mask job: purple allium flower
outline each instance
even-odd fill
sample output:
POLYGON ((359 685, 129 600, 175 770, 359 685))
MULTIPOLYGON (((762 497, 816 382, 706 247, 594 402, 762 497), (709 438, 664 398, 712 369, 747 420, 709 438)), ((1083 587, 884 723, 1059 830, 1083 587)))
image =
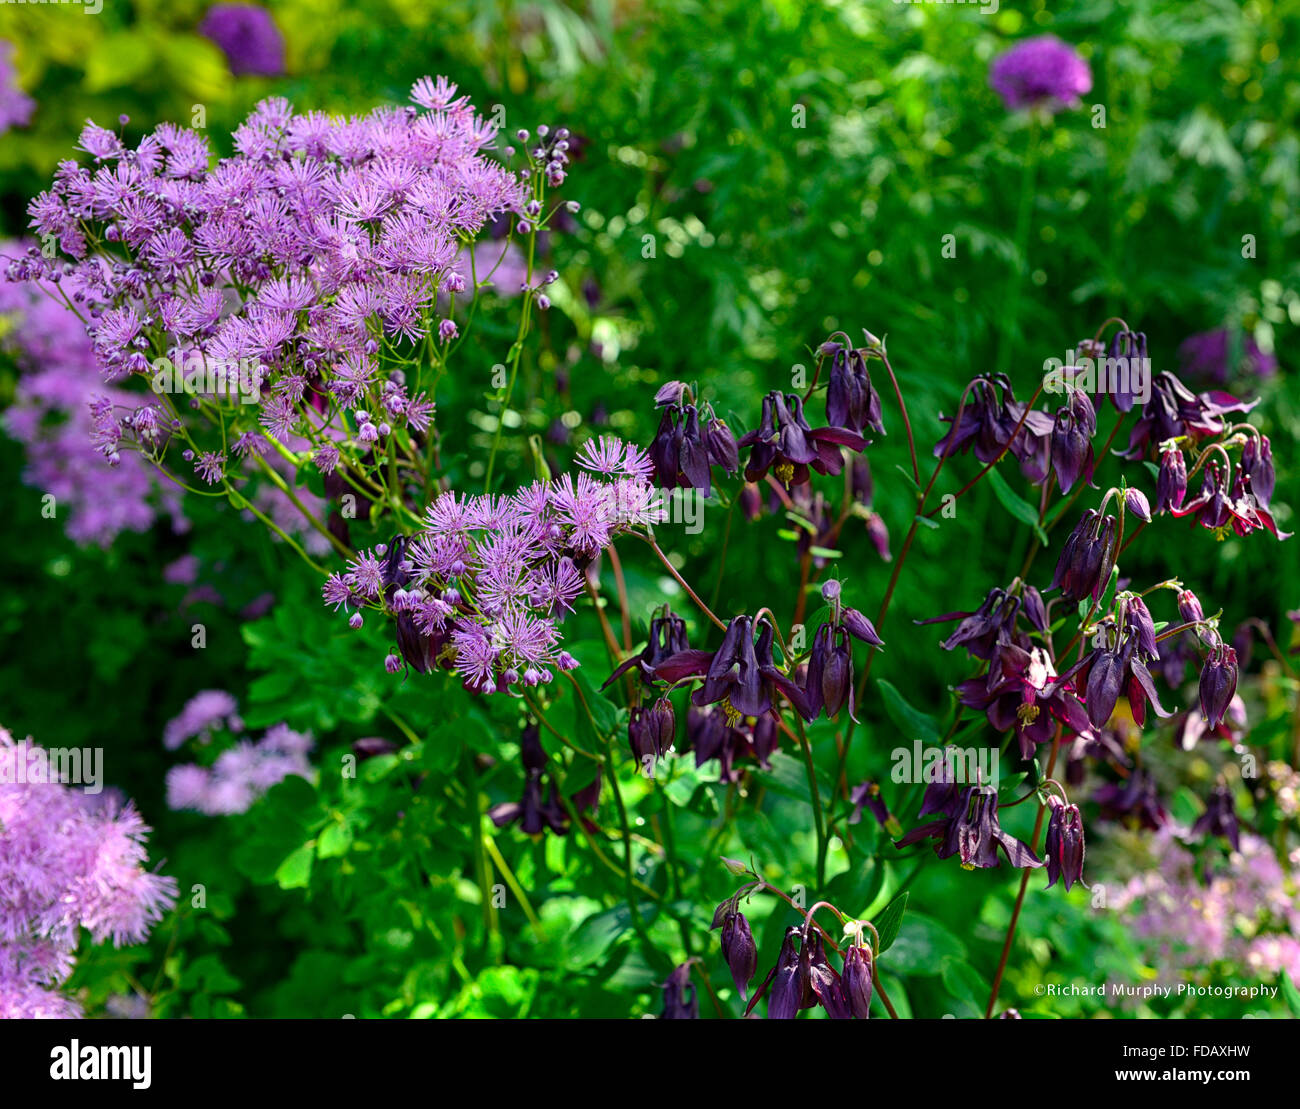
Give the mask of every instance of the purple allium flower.
POLYGON ((0 39, 0 134, 16 126, 24 127, 29 123, 37 103, 24 93, 17 84, 12 63, 13 44, 0 39))
POLYGON ((250 4, 217 4, 210 8, 198 28, 199 33, 212 41, 225 53, 232 74, 274 77, 284 74, 284 40, 270 13, 264 9, 250 4))
POLYGON ((0 773, 0 995, 0 1018, 79 1017, 80 1004, 58 992, 73 969, 83 927, 96 945, 111 940, 115 946, 144 942, 153 926, 176 901, 177 881, 145 870, 148 829, 131 803, 102 802, 62 783, 44 751, 27 740, 15 743, 9 732, 0 727, 0 758, 12 772, 16 760, 25 760, 25 774, 0 773))
POLYGON ((995 59, 990 69, 989 84, 1002 99, 1008 110, 1039 108, 1051 113, 1076 105, 1081 97, 1092 89, 1092 74, 1088 64, 1073 47, 1052 35, 1042 35, 1023 40, 995 59))

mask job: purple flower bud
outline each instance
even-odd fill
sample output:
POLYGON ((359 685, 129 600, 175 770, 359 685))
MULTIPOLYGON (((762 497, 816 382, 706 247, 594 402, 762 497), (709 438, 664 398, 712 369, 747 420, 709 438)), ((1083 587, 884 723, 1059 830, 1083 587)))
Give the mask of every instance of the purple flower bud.
POLYGON ((1150 523, 1152 519, 1150 504, 1145 494, 1135 488, 1127 488, 1124 493, 1126 510, 1145 523, 1150 523))
POLYGON ((821 586, 821 596, 828 602, 834 602, 841 596, 841 583, 837 580, 833 579, 829 579, 821 586))
POLYGON ((853 1016, 859 1019, 868 1019, 873 987, 871 954, 869 948, 854 943, 845 954, 843 970, 841 978, 843 992, 853 1016))
POLYGON ((1086 482, 1091 482, 1094 465, 1094 454, 1091 440, 1096 430, 1096 415, 1091 400, 1082 391, 1073 391, 1067 404, 1057 411, 1051 441, 1051 458, 1062 493, 1066 493, 1081 477, 1086 482))
POLYGON ((355 612, 350 615, 348 622, 350 628, 357 630, 363 626, 364 620, 360 612, 355 612))
POLYGON ((736 439, 727 424, 715 416, 707 422, 704 438, 709 458, 712 463, 721 467, 730 474, 736 473, 740 466, 736 439))
POLYGON ((386 657, 384 661, 385 668, 388 673, 393 674, 397 673, 403 668, 403 661, 398 655, 390 652, 386 657))
POLYGON ((1192 623, 1202 621, 1204 617, 1202 606, 1196 595, 1191 590, 1185 589, 1177 593, 1177 603, 1182 623, 1192 623))
POLYGON ((1138 652, 1148 659, 1158 658, 1159 654, 1155 638, 1154 621, 1147 606, 1141 597, 1135 596, 1125 600, 1125 625, 1136 637, 1138 652))
POLYGON ((841 625, 849 634, 861 641, 876 647, 883 647, 884 643, 869 620, 855 608, 844 608, 841 614, 841 625))
POLYGON ((733 911, 726 915, 722 925, 721 946, 723 956, 728 965, 737 989, 743 999, 748 1000, 747 988, 756 971, 757 963, 757 950, 750 926, 744 914, 733 911))
POLYGON ((1238 676, 1237 654, 1233 648, 1220 643, 1208 655, 1199 679, 1200 704, 1209 729, 1218 726, 1229 706, 1235 693, 1238 676))
POLYGON ((1272 459, 1270 442, 1267 436, 1260 434, 1248 438, 1241 457, 1241 467, 1249 481, 1249 489, 1259 503, 1265 507, 1269 505, 1275 486, 1275 472, 1272 459))
POLYGON ((1080 811, 1076 805, 1063 803, 1059 798, 1053 797, 1050 803, 1051 810, 1045 846, 1047 873, 1049 877, 1048 888, 1055 884, 1058 878, 1062 878, 1067 893, 1075 882, 1083 882, 1082 876, 1085 854, 1084 833, 1080 811))
POLYGON ((1181 507, 1187 491, 1187 472, 1185 460, 1181 451, 1174 447, 1162 453, 1157 481, 1157 494, 1156 511, 1162 512, 1181 507))

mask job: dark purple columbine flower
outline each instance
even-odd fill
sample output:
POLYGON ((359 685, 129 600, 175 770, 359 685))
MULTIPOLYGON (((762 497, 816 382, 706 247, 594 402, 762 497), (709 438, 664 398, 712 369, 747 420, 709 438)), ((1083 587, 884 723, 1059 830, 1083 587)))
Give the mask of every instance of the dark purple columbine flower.
POLYGON ((1181 507, 1185 498, 1187 487, 1187 471, 1185 459, 1181 451, 1173 446, 1162 452, 1157 481, 1157 495, 1156 512, 1164 512, 1181 507))
POLYGON ((995 59, 990 69, 989 84, 1001 98, 1008 110, 1037 109, 1052 113, 1077 104, 1080 97, 1092 89, 1092 76, 1088 64, 1073 47, 1052 35, 1042 35, 1023 40, 995 59))
POLYGON ((1095 461, 1092 440, 1096 430, 1096 413, 1091 401, 1083 391, 1073 390, 1068 403, 1060 408, 1056 415, 1051 438, 1051 458, 1062 493, 1067 493, 1079 478, 1091 484, 1095 461))
POLYGON ((805 994, 811 994, 811 989, 801 972, 801 954, 795 942, 801 933, 799 927, 789 927, 787 931, 775 965, 755 995, 755 1001, 771 983, 767 1011, 767 1019, 794 1019, 804 1004, 805 994))
POLYGON ((520 735, 521 761, 525 770, 525 784, 520 802, 500 804, 489 810, 488 816, 498 828, 516 822, 524 833, 535 837, 542 834, 548 829, 563 835, 568 829, 568 820, 552 782, 548 799, 543 800, 543 776, 548 757, 541 743, 539 726, 531 720, 520 735))
POLYGON ((757 965, 757 950, 748 921, 745 916, 734 909, 726 913, 721 924, 721 950, 730 970, 737 989, 743 999, 747 1000, 748 983, 753 979, 757 965))
POLYGON ((864 351, 834 344, 827 389, 827 424, 831 427, 842 428, 860 435, 868 429, 884 435, 880 400, 872 385, 864 351))
POLYGON ((1133 595, 1125 598, 1123 602, 1124 628, 1135 637, 1137 652, 1148 661, 1159 658, 1159 652, 1155 637, 1154 621, 1146 604, 1141 596, 1133 595))
POLYGON ((689 650, 685 621, 666 607, 661 615, 656 615, 651 619, 646 646, 639 654, 631 656, 619 665, 600 688, 604 689, 632 667, 637 666, 642 682, 648 686, 655 680, 655 671, 658 664, 674 654, 689 650))
POLYGON ((668 490, 676 487, 701 489, 707 496, 711 490, 711 466, 718 465, 733 474, 739 467, 738 450, 734 437, 725 423, 708 411, 705 425, 702 430, 700 412, 693 403, 666 408, 655 437, 647 451, 659 483, 668 490))
POLYGON ((1271 451, 1271 445, 1267 436, 1256 434, 1248 437, 1244 447, 1241 459, 1241 471, 1248 475, 1249 489, 1260 506, 1268 507, 1275 487, 1275 472, 1271 451))
POLYGON ((671 703, 665 698, 660 698, 648 707, 643 705, 633 707, 629 714, 628 731, 629 743, 634 759, 642 766, 647 765, 647 760, 657 761, 672 749, 675 735, 675 716, 671 703))
POLYGON ((1000 373, 975 379, 959 417, 940 416, 941 420, 953 424, 936 445, 932 454, 940 458, 970 450, 981 463, 990 464, 1008 450, 1016 457, 1026 478, 1037 485, 1049 473, 1051 436, 1056 421, 1047 413, 1037 410, 1026 411, 1026 405, 1015 400, 1009 378, 1000 373))
MULTIPOLYGON (((693 751, 697 769, 713 759, 719 760, 720 781, 727 783, 738 781, 742 774, 734 765, 743 756, 753 754, 764 766, 774 746, 761 755, 756 744, 742 728, 739 720, 735 725, 728 723, 726 712, 711 709, 700 710, 691 704, 688 708, 685 728, 687 749, 693 751)), ((758 723, 771 718, 766 716, 755 723, 754 735, 767 738, 766 728, 760 731, 758 723)))
POLYGON ((1061 877, 1067 894, 1075 882, 1086 885, 1082 876, 1085 854, 1084 832, 1080 811, 1076 805, 1068 804, 1053 796, 1049 803, 1051 809, 1045 845, 1046 868, 1049 878, 1048 889, 1061 877))
POLYGON ((873 989, 872 955, 868 947, 855 943, 845 952, 843 968, 841 976, 841 987, 843 995, 853 1016, 859 1019, 868 1019, 870 1014, 870 1005, 873 989))
POLYGON ((856 432, 838 427, 812 429, 804 416, 802 401, 796 394, 783 394, 776 389, 763 398, 760 426, 739 439, 739 446, 751 448, 744 475, 747 481, 759 481, 771 471, 786 486, 806 484, 810 479, 810 469, 824 475, 837 475, 843 471, 842 446, 859 452, 865 449, 867 441, 856 432))
POLYGON ((1107 783, 1099 788, 1093 798, 1100 808, 1100 815, 1105 819, 1128 822, 1149 830, 1157 830, 1168 822, 1168 814, 1159 799, 1155 782, 1148 772, 1139 767, 1134 770, 1125 781, 1118 783, 1107 783))
POLYGON ((232 74, 274 77, 284 73, 284 40, 270 13, 261 7, 249 4, 218 4, 210 8, 198 28, 199 33, 212 41, 225 53, 232 74))
MULTIPOLYGON (((962 646, 973 658, 990 660, 999 647, 1008 643, 1016 643, 1027 648, 1029 644, 1027 638, 1016 630, 1016 618, 1022 606, 1023 600, 999 588, 994 588, 987 595, 977 610, 973 612, 962 611, 950 613, 916 622, 923 625, 960 619, 960 623, 950 636, 941 643, 944 650, 952 650, 962 646)), ((1041 598, 1035 591, 1037 599, 1037 611, 1042 609, 1041 598)))
POLYGON ((1046 651, 1036 646, 1027 651, 1012 643, 999 648, 991 661, 987 675, 962 682, 957 686, 960 704, 986 712, 991 725, 1000 732, 1015 729, 1022 757, 1032 759, 1035 747, 1052 739, 1058 721, 1075 732, 1088 726, 1088 716, 1067 679, 1058 678, 1046 651))
POLYGON ((1151 395, 1132 431, 1127 449, 1119 455, 1132 461, 1141 458, 1150 446, 1185 437, 1195 440, 1222 433, 1227 427, 1225 417, 1229 415, 1244 415, 1257 404, 1258 400, 1246 403, 1222 391, 1211 391, 1199 394, 1192 393, 1173 373, 1163 372, 1153 376, 1151 395))
POLYGON ((1015 868, 1036 867, 1044 865, 1034 854, 1030 847, 1001 829, 997 817, 998 803, 997 790, 989 786, 970 786, 963 791, 941 819, 917 827, 895 843, 899 847, 909 846, 930 837, 935 840, 935 852, 940 859, 957 855, 964 869, 999 867, 1000 863, 997 852, 1000 847, 1009 862, 1015 868))
POLYGON ((1250 488, 1250 480, 1240 467, 1229 490, 1224 467, 1216 457, 1205 464, 1201 488, 1197 495, 1170 512, 1176 517, 1193 515, 1202 526, 1223 538, 1230 531, 1241 536, 1260 529, 1266 529, 1279 539, 1289 538, 1291 533, 1280 532, 1269 509, 1258 501, 1250 488))
POLYGON ((1119 643, 1100 647, 1085 657, 1070 673, 1075 673, 1075 688, 1083 692, 1089 720, 1095 729, 1103 728, 1110 719, 1121 694, 1127 697, 1133 718, 1139 727, 1145 724, 1146 707, 1149 702, 1158 716, 1165 718, 1171 715, 1160 703, 1151 675, 1145 664, 1137 637, 1130 632, 1120 634, 1119 643))
POLYGON ((1107 380, 1099 383, 1099 388, 1104 385, 1106 392, 1119 411, 1127 412, 1132 409, 1138 394, 1142 392, 1149 365, 1147 339, 1146 334, 1120 330, 1113 336, 1104 361, 1098 371, 1107 373, 1107 380))
POLYGON ((1215 728, 1222 720, 1235 694, 1238 676, 1237 656, 1235 650, 1220 641, 1212 647, 1207 657, 1199 679, 1199 691, 1201 707, 1209 728, 1215 728))
POLYGON ((1061 588, 1062 594, 1067 600, 1076 602, 1090 596, 1096 599, 1108 585, 1116 555, 1116 518, 1111 515, 1102 516, 1097 510, 1087 509, 1079 522, 1063 544, 1051 586, 1061 588))
POLYGON ((900 835, 903 831, 897 820, 889 810, 883 798, 878 784, 869 780, 860 783, 850 791, 849 799, 853 809, 848 819, 850 825, 860 823, 864 807, 870 811, 878 823, 892 835, 900 835))
POLYGON ((694 985, 690 982, 691 962, 689 961, 673 969, 663 986, 664 994, 664 1003, 661 1019, 698 1019, 698 1001, 694 985))
POLYGON ((1192 833, 1197 836, 1214 835, 1225 837, 1230 843, 1234 851, 1240 849, 1239 840, 1239 822, 1235 809, 1232 793, 1225 783, 1219 782, 1215 787, 1207 803, 1206 812, 1199 817, 1192 827, 1192 833))
POLYGON ((688 650, 671 656, 656 667, 655 676, 672 684, 687 677, 703 676, 703 685, 692 694, 692 703, 699 707, 720 703, 731 725, 745 716, 759 717, 771 709, 774 695, 779 692, 796 706, 803 695, 799 687, 778 670, 773 659, 773 627, 765 618, 759 622, 757 642, 754 638, 753 620, 748 616, 740 614, 730 622, 721 644, 715 652, 688 650))

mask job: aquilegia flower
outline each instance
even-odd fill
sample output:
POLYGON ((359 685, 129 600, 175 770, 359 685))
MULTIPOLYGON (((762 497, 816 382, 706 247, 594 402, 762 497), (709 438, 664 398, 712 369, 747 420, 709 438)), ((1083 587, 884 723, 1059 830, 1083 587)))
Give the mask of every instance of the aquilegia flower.
POLYGON ((738 447, 750 447, 750 453, 745 469, 745 480, 757 483, 771 471, 786 486, 804 484, 810 480, 810 468, 820 474, 839 475, 844 465, 841 447, 861 452, 868 443, 861 435, 841 427, 812 428, 804 416, 802 400, 797 394, 783 394, 776 389, 763 398, 760 426, 739 439, 738 447))
POLYGON ((989 82, 1009 110, 1036 108, 1052 113, 1077 104, 1080 97, 1091 90, 1093 81, 1089 65, 1072 46, 1052 35, 1042 35, 1023 40, 995 59, 990 69, 989 82))
POLYGON ((957 855, 964 869, 999 867, 998 848, 1015 868, 1038 867, 1044 865, 1026 844, 1002 830, 998 821, 998 803, 997 790, 990 786, 975 785, 955 794, 939 819, 919 826, 895 842, 898 847, 908 846, 929 838, 936 840, 934 848, 939 859, 957 855))

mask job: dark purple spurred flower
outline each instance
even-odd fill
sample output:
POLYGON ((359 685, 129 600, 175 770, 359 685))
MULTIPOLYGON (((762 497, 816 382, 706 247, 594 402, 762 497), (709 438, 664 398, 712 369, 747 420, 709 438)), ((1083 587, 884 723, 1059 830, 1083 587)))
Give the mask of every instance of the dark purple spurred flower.
MULTIPOLYGON (((974 658, 990 660, 999 646, 1012 642, 1028 647, 1028 639, 1016 631, 1016 618, 1022 606, 1022 600, 1000 588, 993 588, 987 595, 977 610, 973 612, 962 611, 949 613, 917 622, 922 625, 959 620, 958 626, 941 645, 946 651, 962 647, 974 658)), ((1037 603, 1041 610, 1041 596, 1037 603)))
POLYGON ((699 410, 693 404, 666 408, 655 436, 647 452, 655 471, 656 480, 665 488, 670 489, 678 487, 700 489, 707 495, 711 489, 711 449, 701 429, 699 410))
POLYGON ((958 684, 958 698, 961 704, 986 712, 991 725, 1001 733, 1014 728, 1023 758, 1032 759, 1035 746, 1052 740, 1058 721, 1075 732, 1088 726, 1088 716, 1068 680, 1058 678, 1046 651, 1036 646, 1027 651, 1014 644, 1004 644, 994 655, 986 675, 973 678, 958 684))
POLYGON ((1248 437, 1243 449, 1241 460, 1241 471, 1246 474, 1249 482, 1249 489, 1260 506, 1268 507, 1275 487, 1275 472, 1271 451, 1271 445, 1267 436, 1256 434, 1248 437))
POLYGON ((744 475, 747 481, 759 481, 771 471, 784 486, 807 484, 810 479, 810 468, 820 474, 836 475, 842 472, 844 462, 841 447, 861 452, 868 442, 854 431, 836 427, 812 429, 804 416, 802 402, 796 394, 783 394, 777 389, 763 398, 760 426, 739 439, 739 446, 751 448, 744 475))
POLYGON ((1105 374, 1106 379, 1099 382, 1099 391, 1102 387, 1120 412, 1127 412, 1131 410, 1138 395, 1144 391, 1146 376, 1149 372, 1149 364, 1146 334, 1120 330, 1113 336, 1105 358, 1098 370, 1099 374, 1105 374))
POLYGON ((754 638, 753 621, 748 615, 741 615, 732 619, 716 652, 697 650, 682 651, 659 663, 655 671, 656 677, 672 684, 688 677, 703 676, 703 684, 692 694, 692 703, 699 707, 715 704, 721 705, 729 723, 733 725, 744 716, 760 717, 771 709, 774 695, 779 692, 796 706, 803 695, 798 686, 778 670, 773 659, 773 627, 766 617, 759 622, 757 642, 754 638))
POLYGON ((1151 445, 1159 446, 1167 441, 1187 437, 1195 440, 1222 433, 1227 427, 1225 417, 1231 414, 1244 415, 1259 401, 1245 403, 1224 392, 1213 391, 1197 394, 1191 392, 1173 373, 1163 372, 1153 377, 1150 400, 1143 406, 1141 414, 1132 431, 1127 449, 1119 456, 1133 460, 1140 459, 1151 445))
POLYGON ((1220 641, 1212 647, 1207 657, 1199 679, 1199 691, 1201 708, 1209 728, 1215 728, 1222 720, 1235 694, 1238 676, 1237 656, 1235 650, 1220 641))
POLYGON ((775 966, 755 995, 756 1000, 770 983, 767 1012, 768 1019, 794 1019, 804 1004, 805 993, 811 994, 811 989, 801 973, 801 954, 795 942, 801 933, 799 927, 789 927, 787 931, 775 966))
POLYGON ((806 930, 803 940, 801 954, 801 974, 811 990, 814 1004, 820 1004, 831 1019, 850 1019, 854 1015, 844 991, 841 977, 829 964, 826 957, 824 943, 821 933, 815 930, 806 930))
POLYGON ((261 7, 249 4, 218 4, 209 9, 198 28, 199 33, 216 44, 226 56, 232 74, 274 77, 284 73, 284 41, 270 13, 261 7))
POLYGON ((665 698, 660 698, 649 706, 639 705, 632 708, 629 713, 628 731, 629 743, 634 759, 642 766, 649 765, 647 760, 657 761, 672 749, 675 733, 675 716, 671 703, 665 698))
POLYGON ((896 842, 897 847, 909 846, 927 838, 935 839, 935 853, 940 859, 957 855, 964 869, 999 867, 998 848, 1002 850, 1010 864, 1017 868, 1043 866, 1029 846, 1000 828, 997 815, 998 803, 997 790, 989 786, 970 786, 963 791, 941 819, 917 827, 896 842))
POLYGON ((1168 822, 1168 814, 1159 799, 1155 782, 1148 772, 1139 767, 1134 770, 1125 781, 1118 783, 1108 783, 1101 786, 1093 797, 1094 802, 1100 806, 1100 815, 1105 819, 1127 822, 1149 830, 1157 830, 1168 822))
POLYGON ((1075 688, 1083 693, 1089 720, 1095 729, 1103 728, 1112 717, 1119 696, 1126 695, 1134 721, 1140 727, 1145 724, 1146 707, 1149 702, 1158 716, 1165 718, 1171 715, 1160 703, 1151 675, 1145 664, 1137 635, 1126 631, 1119 634, 1117 643, 1112 639, 1086 656, 1072 671, 1075 675, 1075 688))
POLYGON ((525 770, 525 786, 520 802, 500 804, 489 810, 488 816, 498 828, 517 822, 523 832, 531 836, 541 835, 547 829, 563 835, 568 829, 568 820, 552 782, 548 799, 543 800, 543 775, 548 759, 540 740, 540 732, 537 723, 530 721, 520 735, 521 761, 525 770))
POLYGON ((664 995, 664 1003, 661 1019, 699 1019, 698 1002, 695 986, 690 982, 691 964, 689 960, 673 970, 663 985, 664 995))
POLYGON ((829 427, 841 428, 860 435, 868 429, 884 435, 880 400, 872 385, 866 362, 866 352, 836 344, 828 376, 827 395, 827 423, 829 427))
POLYGON ((849 801, 854 806, 847 822, 852 825, 861 822, 863 808, 869 810, 881 826, 892 836, 902 835, 902 829, 897 820, 889 810, 881 794, 878 784, 867 779, 850 790, 849 801))
POLYGON ((1102 516, 1097 510, 1087 509, 1079 522, 1063 544, 1052 582, 1052 587, 1059 587, 1067 600, 1077 602, 1087 597, 1098 598, 1109 582, 1116 555, 1116 518, 1111 515, 1102 516))
POLYGON ((1080 811, 1076 805, 1068 804, 1054 796, 1049 800, 1050 812, 1045 846, 1046 868, 1049 878, 1048 889, 1061 877, 1067 894, 1075 882, 1086 885, 1082 877, 1085 854, 1084 832, 1080 811))
POLYGON ((1096 430, 1096 414, 1092 403, 1084 391, 1072 390, 1068 402, 1059 409, 1056 415, 1051 438, 1051 460, 1062 493, 1068 493, 1071 487, 1081 478, 1087 483, 1091 484, 1095 461, 1092 440, 1096 430))
MULTIPOLYGON (((774 746, 761 756, 755 743, 743 729, 743 722, 738 720, 735 725, 728 723, 725 712, 711 708, 700 709, 691 704, 688 708, 685 728, 687 749, 693 751, 697 769, 713 759, 719 760, 720 781, 728 783, 740 780, 741 773, 734 764, 744 756, 752 754, 764 765, 774 746)), ((760 734, 756 721, 755 735, 760 734)), ((767 735, 765 730, 761 733, 766 741, 767 735)), ((762 716, 759 721, 772 719, 762 716)))
POLYGON ((1156 512, 1162 512, 1181 507, 1185 498, 1187 487, 1187 471, 1185 459, 1182 452, 1176 448, 1172 447, 1162 452, 1157 482, 1157 495, 1156 512))
POLYGON ((619 665, 601 687, 605 688, 634 666, 637 666, 642 681, 647 687, 656 680, 655 668, 670 656, 689 650, 685 621, 666 607, 661 615, 656 615, 651 619, 646 646, 639 654, 631 656, 619 665))
POLYGON ((1037 410, 1026 411, 1026 406, 1015 400, 1009 378, 1001 373, 975 379, 959 418, 940 416, 941 420, 953 424, 932 451, 937 458, 972 450, 978 460, 986 464, 992 463, 1008 450, 1018 459, 1024 477, 1036 484, 1044 480, 1049 472, 1051 437, 1055 422, 1048 413, 1037 410))
POLYGON ((1092 76, 1088 64, 1071 45, 1052 35, 1043 35, 1025 39, 997 57, 990 68, 989 83, 1009 110, 1036 109, 1052 113, 1077 104, 1080 97, 1092 89, 1092 76))
POLYGON ((1135 636, 1137 652, 1148 661, 1159 658, 1159 652, 1155 637, 1154 621, 1146 604, 1142 597, 1135 595, 1129 595, 1122 600, 1124 628, 1135 636))
POLYGON ((757 965, 757 949, 746 916, 733 908, 725 914, 721 924, 721 950, 730 970, 737 989, 743 999, 747 1000, 748 983, 753 979, 757 965))
POLYGON ((1224 384, 1239 370, 1262 377, 1272 376, 1277 371, 1278 365, 1276 357, 1263 351, 1248 332, 1243 337, 1240 362, 1234 366, 1230 353, 1231 337, 1227 327, 1191 335, 1179 346, 1180 370, 1189 377, 1224 384))
POLYGON ((1214 835, 1225 837, 1230 843, 1234 851, 1240 849, 1239 838, 1239 822, 1235 809, 1232 793, 1225 783, 1219 782, 1215 787, 1207 803, 1206 812, 1199 817, 1192 827, 1192 833, 1197 836, 1214 835))
POLYGON ((1217 534, 1218 538, 1225 538, 1230 531, 1241 536, 1262 528, 1268 530, 1278 539, 1287 539, 1292 534, 1279 531, 1268 508, 1261 504, 1250 489, 1249 479, 1240 467, 1229 491, 1224 467, 1216 457, 1205 464, 1201 489, 1197 495, 1171 511, 1176 518, 1194 514, 1198 523, 1217 534))

